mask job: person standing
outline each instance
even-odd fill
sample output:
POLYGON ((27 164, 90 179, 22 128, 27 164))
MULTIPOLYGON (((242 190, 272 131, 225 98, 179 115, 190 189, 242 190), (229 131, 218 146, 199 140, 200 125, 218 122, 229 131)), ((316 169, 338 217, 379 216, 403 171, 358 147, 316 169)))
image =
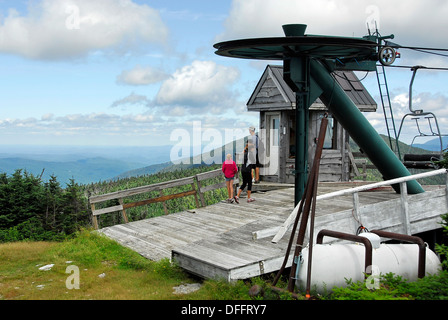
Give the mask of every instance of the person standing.
POLYGON ((236 163, 233 160, 231 154, 227 154, 226 159, 223 164, 222 168, 222 172, 224 173, 226 184, 227 189, 228 193, 228 197, 227 202, 232 203, 235 201, 234 198, 234 194, 233 185, 235 174, 237 174, 238 170, 236 163))
POLYGON ((241 173, 243 182, 240 188, 239 188, 237 196, 235 197, 235 201, 239 204, 239 198, 242 192, 247 185, 247 202, 252 202, 256 200, 251 198, 252 180, 252 173, 253 163, 255 163, 254 153, 255 146, 251 142, 247 142, 244 151, 244 160, 241 166, 241 173))
POLYGON ((260 182, 259 173, 260 164, 259 161, 258 148, 259 150, 259 138, 258 136, 255 132, 255 127, 253 126, 252 125, 249 129, 250 135, 249 140, 252 140, 252 143, 254 147, 255 158, 255 162, 253 164, 253 168, 255 172, 255 183, 259 183, 260 182))

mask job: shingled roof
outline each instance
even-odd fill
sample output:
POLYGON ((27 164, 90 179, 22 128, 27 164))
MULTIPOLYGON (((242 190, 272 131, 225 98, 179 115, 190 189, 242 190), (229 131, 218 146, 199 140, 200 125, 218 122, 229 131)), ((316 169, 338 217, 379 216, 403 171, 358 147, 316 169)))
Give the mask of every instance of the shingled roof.
MULTIPOLYGON (((295 109, 295 94, 283 79, 283 66, 268 65, 265 70, 249 100, 247 104, 248 111, 263 111, 286 110, 291 110, 295 109)), ((377 104, 363 85, 359 80, 355 73, 351 71, 335 71, 332 75, 341 87, 359 109, 363 112, 374 112, 377 108, 377 104)), ((311 110, 324 110, 327 108, 319 98, 310 107, 311 110)))

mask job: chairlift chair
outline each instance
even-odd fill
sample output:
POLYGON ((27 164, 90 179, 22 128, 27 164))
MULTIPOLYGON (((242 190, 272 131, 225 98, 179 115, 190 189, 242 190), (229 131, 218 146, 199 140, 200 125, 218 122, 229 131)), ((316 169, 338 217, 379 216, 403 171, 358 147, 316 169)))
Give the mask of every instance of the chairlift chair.
POLYGON ((413 73, 409 89, 409 107, 410 113, 405 114, 402 118, 398 133, 398 138, 399 138, 402 130, 403 124, 406 118, 409 117, 416 122, 418 134, 414 136, 407 153, 403 155, 403 163, 407 168, 424 169, 433 169, 437 168, 436 162, 442 160, 443 148, 442 136, 448 136, 441 134, 436 115, 431 112, 425 112, 421 109, 417 110, 413 109, 412 102, 412 86, 418 69, 425 67, 420 66, 416 66, 410 69, 413 73), (423 138, 426 137, 438 137, 440 144, 440 148, 438 152, 434 153, 420 154, 410 153, 414 143, 417 138, 423 138), (426 120, 428 124, 429 132, 425 132, 421 129, 420 122, 422 120, 426 120))

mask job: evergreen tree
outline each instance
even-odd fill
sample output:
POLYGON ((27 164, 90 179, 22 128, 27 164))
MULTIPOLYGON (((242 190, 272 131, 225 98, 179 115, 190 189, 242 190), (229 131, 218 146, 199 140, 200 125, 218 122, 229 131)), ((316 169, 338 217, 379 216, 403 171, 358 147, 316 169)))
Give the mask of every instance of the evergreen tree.
POLYGON ((10 213, 10 190, 9 181, 6 173, 1 173, 0 176, 0 230, 8 228, 13 225, 13 217, 10 213))
POLYGON ((80 226, 89 226, 89 215, 87 211, 87 199, 81 194, 79 186, 72 179, 65 190, 60 185, 55 176, 51 176, 48 182, 44 183, 38 178, 22 170, 16 170, 10 178, 5 174, 0 174, 0 242, 26 240, 61 240, 78 230, 80 226))
POLYGON ((51 175, 49 181, 45 185, 45 203, 46 207, 45 212, 45 216, 43 220, 43 224, 46 230, 51 230, 53 231, 58 229, 58 223, 57 219, 58 213, 62 210, 61 206, 61 202, 63 191, 57 179, 54 175, 51 175))
POLYGON ((68 234, 75 232, 80 226, 84 226, 88 224, 90 220, 88 209, 87 199, 84 198, 80 187, 75 181, 74 179, 70 179, 69 183, 68 183, 61 200, 61 203, 64 209, 63 213, 61 216, 61 221, 62 231, 68 234))

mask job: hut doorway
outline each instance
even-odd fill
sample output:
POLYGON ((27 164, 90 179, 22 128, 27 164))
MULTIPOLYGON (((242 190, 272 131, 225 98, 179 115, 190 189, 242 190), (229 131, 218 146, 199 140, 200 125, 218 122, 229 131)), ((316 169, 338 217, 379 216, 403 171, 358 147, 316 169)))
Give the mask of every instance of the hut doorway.
POLYGON ((266 127, 266 137, 261 141, 265 141, 266 157, 269 161, 264 167, 264 175, 277 175, 279 170, 279 163, 280 141, 280 113, 276 112, 277 113, 266 113, 266 121, 265 119, 266 127))

